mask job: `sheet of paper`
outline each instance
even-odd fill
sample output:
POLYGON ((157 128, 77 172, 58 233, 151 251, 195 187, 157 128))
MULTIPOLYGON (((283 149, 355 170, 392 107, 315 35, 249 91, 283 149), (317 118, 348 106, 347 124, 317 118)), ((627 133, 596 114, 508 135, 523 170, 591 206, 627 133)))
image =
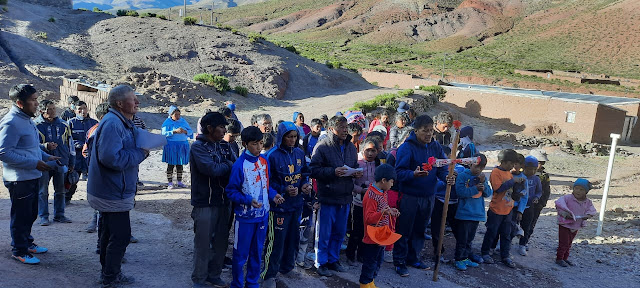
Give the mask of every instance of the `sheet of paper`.
POLYGON ((352 175, 357 172, 362 172, 363 170, 363 168, 355 168, 355 169, 350 167, 346 165, 342 166, 347 169, 344 174, 343 177, 353 176, 352 175))
POLYGON ((157 148, 163 147, 167 144, 167 140, 165 136, 158 134, 154 134, 147 131, 143 129, 137 129, 136 142, 137 146, 142 149, 151 150, 157 148))

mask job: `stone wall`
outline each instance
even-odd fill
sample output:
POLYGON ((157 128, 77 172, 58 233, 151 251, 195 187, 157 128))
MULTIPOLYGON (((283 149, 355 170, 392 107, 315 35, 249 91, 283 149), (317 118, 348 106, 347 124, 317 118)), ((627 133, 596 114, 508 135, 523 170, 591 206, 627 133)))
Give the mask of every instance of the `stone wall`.
MULTIPOLYGON (((73 7, 73 1, 71 0, 18 0, 22 2, 28 3, 45 6, 50 6, 59 8, 63 8, 72 9, 73 7)), ((15 0, 8 0, 11 1, 17 1, 15 0)))

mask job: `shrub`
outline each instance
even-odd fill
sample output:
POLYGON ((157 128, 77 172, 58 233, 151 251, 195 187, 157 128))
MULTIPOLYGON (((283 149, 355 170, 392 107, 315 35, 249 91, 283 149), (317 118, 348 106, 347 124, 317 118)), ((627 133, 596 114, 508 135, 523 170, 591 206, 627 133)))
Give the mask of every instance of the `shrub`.
POLYGON ((154 18, 158 15, 154 13, 144 13, 139 16, 141 17, 149 17, 154 18))
POLYGON ((6 7, 2 7, 3 12, 8 12, 8 8, 6 7))
POLYGON ((419 88, 421 90, 430 92, 436 95, 439 101, 442 101, 446 95, 447 91, 442 87, 437 85, 429 86, 420 85, 419 88))
POLYGON ((126 16, 138 17, 139 16, 138 12, 137 12, 133 10, 130 10, 126 12, 126 16))
POLYGON ((233 28, 232 27, 231 32, 234 34, 239 34, 239 31, 237 29, 233 28))
POLYGON ((163 20, 167 20, 167 17, 164 15, 156 15, 156 17, 163 20))
POLYGON ((327 61, 326 64, 330 69, 338 69, 342 67, 342 63, 340 61, 334 60, 332 61, 327 61))
POLYGON ((579 154, 584 154, 586 151, 581 144, 577 143, 574 143, 572 149, 573 147, 573 151, 579 154))
POLYGON ((9 0, 0 0, 0 5, 7 5, 8 1, 9 0))
POLYGON ((397 98, 402 97, 397 94, 391 93, 387 93, 375 96, 374 99, 368 100, 369 101, 356 102, 353 107, 348 110, 361 110, 366 112, 370 112, 376 110, 380 106, 382 106, 389 110, 393 110, 397 109, 398 105, 396 101, 397 98))
POLYGON ((232 89, 229 85, 229 81, 227 77, 223 76, 213 76, 213 80, 207 84, 214 87, 215 87, 217 91, 223 93, 232 89))
POLYGON ((126 16, 127 10, 117 10, 116 15, 119 16, 126 16))
POLYGON ((247 88, 240 86, 236 86, 234 89, 234 91, 238 94, 242 96, 247 97, 248 93, 249 92, 247 88))
POLYGON ((379 83, 376 81, 370 83, 375 86, 379 86, 379 83))
POLYGON ((37 38, 43 39, 47 39, 48 37, 47 33, 45 32, 37 32, 36 35, 37 38))
POLYGON ((201 73, 203 74, 198 74, 193 77, 193 80, 197 82, 205 83, 206 84, 213 81, 213 77, 211 74, 205 73, 201 73))
POLYGON ((136 17, 140 15, 136 12, 137 11, 132 10, 118 10, 116 13, 117 16, 131 16, 136 17))
POLYGON ((184 25, 195 25, 197 23, 197 19, 194 17, 187 16, 189 17, 184 17, 183 20, 184 25))
POLYGON ((91 11, 85 8, 79 8, 76 10, 83 11, 91 11))
POLYGON ((398 94, 401 97, 406 97, 410 96, 414 94, 414 90, 412 89, 404 89, 406 90, 399 91, 398 94))
POLYGON ((50 17, 48 20, 48 22, 50 22, 54 23, 56 21, 54 17, 50 17))
POLYGON ((299 53, 294 46, 290 45, 288 45, 283 48, 293 53, 299 54, 299 53))
POLYGON ((249 40, 251 43, 255 43, 261 41, 261 40, 265 40, 265 38, 264 36, 260 34, 255 32, 250 32, 248 36, 249 40))
POLYGON ((94 7, 92 11, 95 12, 102 12, 102 10, 97 7, 94 7))

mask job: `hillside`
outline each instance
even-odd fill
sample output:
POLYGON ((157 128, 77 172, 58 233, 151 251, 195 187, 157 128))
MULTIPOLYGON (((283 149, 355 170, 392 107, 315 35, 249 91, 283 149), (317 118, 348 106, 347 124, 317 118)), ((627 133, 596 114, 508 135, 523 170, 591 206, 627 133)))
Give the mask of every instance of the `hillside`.
POLYGON ((181 23, 152 18, 126 17, 113 17, 105 14, 85 11, 56 9, 10 1, 7 12, 0 14, 0 23, 3 28, 0 36, 0 95, 5 98, 10 85, 20 82, 34 82, 45 90, 56 91, 61 82, 60 77, 85 77, 109 83, 130 83, 148 94, 149 98, 164 101, 194 100, 221 95, 211 87, 191 81, 195 74, 204 73, 229 77, 231 87, 240 86, 248 88, 250 93, 259 96, 290 99, 322 95, 337 91, 364 89, 372 87, 355 73, 344 70, 333 70, 324 65, 311 61, 265 41, 250 42, 248 37, 223 29, 201 26, 186 26, 181 23))
MULTIPOLYGON (((95 7, 104 10, 131 9, 166 9, 166 8, 182 6, 185 2, 182 0, 74 0, 74 9, 82 8, 91 10, 95 7)), ((204 7, 210 8, 213 1, 214 3, 214 8, 225 8, 254 3, 263 1, 265 0, 219 0, 215 1, 207 0, 188 0, 187 2, 188 6, 193 8, 204 7)))
MULTIPOLYGON (((451 79, 472 76, 487 78, 495 83, 505 80, 543 83, 579 89, 583 86, 528 77, 513 74, 514 69, 538 69, 575 70, 618 77, 640 78, 640 15, 639 2, 634 0, 498 0, 430 1, 360 0, 346 1, 273 0, 265 2, 220 10, 219 21, 231 26, 262 33, 270 40, 285 46, 292 45, 304 56, 320 61, 340 61, 345 67, 399 71, 427 76, 441 73, 444 52, 449 53, 445 72, 451 79)), ((591 86, 591 88, 634 92, 633 88, 591 86)))

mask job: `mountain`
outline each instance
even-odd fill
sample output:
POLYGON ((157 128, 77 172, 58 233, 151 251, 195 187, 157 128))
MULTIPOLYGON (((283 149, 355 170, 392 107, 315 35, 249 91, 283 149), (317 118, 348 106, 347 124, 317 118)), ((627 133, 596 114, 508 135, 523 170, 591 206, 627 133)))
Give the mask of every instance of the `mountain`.
MULTIPOLYGON (((88 9, 92 9, 96 6, 102 10, 125 9, 165 9, 184 5, 184 0, 74 0, 74 8, 77 9, 81 8, 88 9)), ((192 5, 195 7, 210 7, 212 2, 214 2, 214 8, 220 8, 235 7, 241 5, 265 1, 263 0, 187 0, 187 5, 192 5)))

